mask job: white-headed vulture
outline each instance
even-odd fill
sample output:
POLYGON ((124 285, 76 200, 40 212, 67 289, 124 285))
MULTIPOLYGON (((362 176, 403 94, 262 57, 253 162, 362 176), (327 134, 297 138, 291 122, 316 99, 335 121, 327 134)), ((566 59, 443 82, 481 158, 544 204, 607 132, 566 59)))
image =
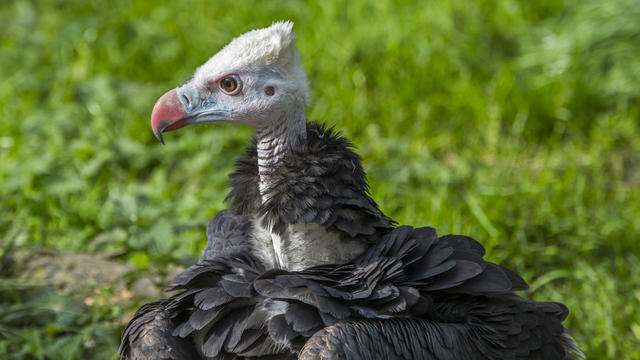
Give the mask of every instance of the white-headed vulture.
POLYGON ((226 122, 252 127, 256 134, 230 176, 229 209, 220 212, 207 226, 208 243, 199 262, 174 279, 175 296, 140 308, 123 334, 120 352, 124 359, 542 359, 571 359, 582 354, 562 323, 569 311, 560 303, 527 301, 512 292, 528 288, 523 278, 506 268, 483 260, 484 248, 471 237, 456 235, 438 236, 432 227, 399 226, 382 212, 370 196, 362 165, 350 142, 334 129, 306 120, 305 111, 309 97, 307 79, 295 46, 291 22, 278 22, 267 28, 251 31, 236 38, 196 70, 192 79, 163 95, 154 106, 150 121, 155 136, 162 142, 163 133, 192 124, 226 122))

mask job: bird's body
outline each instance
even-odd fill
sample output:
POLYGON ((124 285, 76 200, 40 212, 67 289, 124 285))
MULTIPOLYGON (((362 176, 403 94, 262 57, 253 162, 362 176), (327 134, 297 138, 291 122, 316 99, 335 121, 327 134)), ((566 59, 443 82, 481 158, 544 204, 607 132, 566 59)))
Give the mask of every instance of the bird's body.
POLYGON ((237 122, 256 128, 256 137, 236 164, 236 169, 231 175, 230 209, 219 213, 207 227, 208 243, 199 262, 175 278, 176 295, 148 309, 148 317, 142 308, 123 335, 122 356, 128 360, 154 358, 131 355, 149 341, 145 336, 176 337, 170 343, 185 348, 173 352, 196 352, 201 359, 384 359, 568 359, 580 351, 561 323, 569 311, 561 304, 532 302, 512 294, 527 285, 516 273, 483 260, 484 248, 472 238, 454 235, 438 237, 432 228, 396 227, 369 196, 366 178, 358 156, 344 137, 323 125, 305 122, 304 109, 308 96, 306 78, 293 43, 291 23, 277 23, 269 28, 252 31, 238 38, 198 69, 192 80, 162 96, 152 113, 152 127, 159 140, 163 131, 173 130, 192 123, 218 121, 237 122), (152 333, 140 331, 156 326, 163 328, 152 333))

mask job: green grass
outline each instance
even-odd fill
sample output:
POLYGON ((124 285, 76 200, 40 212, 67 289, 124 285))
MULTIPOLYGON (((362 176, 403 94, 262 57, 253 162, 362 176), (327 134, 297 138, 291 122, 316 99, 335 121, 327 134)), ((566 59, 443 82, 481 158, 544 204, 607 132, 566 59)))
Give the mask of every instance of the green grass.
MULTIPOLYGON (((147 124, 154 101, 164 92, 189 78, 193 70, 234 36, 280 19, 293 19, 303 62, 308 71, 313 99, 307 117, 336 125, 357 145, 381 209, 401 223, 435 226, 442 233, 471 234, 486 246, 489 258, 521 273, 533 288, 523 295, 539 300, 563 301, 572 311, 567 323, 589 359, 640 359, 640 86, 640 3, 632 0, 590 1, 431 1, 418 5, 410 1, 327 1, 317 2, 207 1, 168 1, 162 5, 139 1, 3 1, 0 8, 0 241, 22 247, 48 247, 66 251, 123 254, 120 258, 147 270, 192 263, 205 243, 204 229, 207 220, 224 207, 227 176, 251 131, 230 125, 193 127, 166 136, 167 146, 156 143, 147 124)), ((109 358, 115 354, 123 313, 103 306, 66 317, 64 309, 72 300, 52 296, 29 300, 33 290, 10 288, 0 296, 1 307, 15 309, 11 318, 0 316, 0 352, 12 358, 109 358)))

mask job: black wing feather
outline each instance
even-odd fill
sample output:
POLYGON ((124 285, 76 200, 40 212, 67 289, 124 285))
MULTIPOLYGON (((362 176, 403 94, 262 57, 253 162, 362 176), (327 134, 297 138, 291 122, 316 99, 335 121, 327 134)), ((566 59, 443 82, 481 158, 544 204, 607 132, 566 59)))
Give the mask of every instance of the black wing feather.
POLYGON ((189 340, 172 336, 172 333, 176 325, 176 319, 172 319, 169 312, 166 307, 166 301, 158 301, 143 305, 136 313, 125 329, 122 336, 119 352, 121 359, 126 360, 151 360, 156 359, 163 360, 196 359, 200 358, 194 346, 189 340))

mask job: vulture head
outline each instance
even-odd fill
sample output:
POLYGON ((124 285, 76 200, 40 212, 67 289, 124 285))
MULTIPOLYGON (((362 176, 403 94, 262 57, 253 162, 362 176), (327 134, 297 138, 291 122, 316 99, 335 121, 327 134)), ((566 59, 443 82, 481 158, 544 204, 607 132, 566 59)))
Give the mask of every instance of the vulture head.
POLYGON ((294 45, 294 35, 291 22, 277 22, 267 28, 250 31, 236 38, 196 70, 191 80, 164 94, 156 103, 152 111, 151 124, 154 134, 159 141, 163 142, 162 133, 193 124, 216 122, 228 122, 246 125, 253 128, 259 133, 266 133, 278 129, 286 132, 292 141, 304 140, 306 125, 304 112, 309 94, 307 79, 301 63, 299 54, 294 45))

